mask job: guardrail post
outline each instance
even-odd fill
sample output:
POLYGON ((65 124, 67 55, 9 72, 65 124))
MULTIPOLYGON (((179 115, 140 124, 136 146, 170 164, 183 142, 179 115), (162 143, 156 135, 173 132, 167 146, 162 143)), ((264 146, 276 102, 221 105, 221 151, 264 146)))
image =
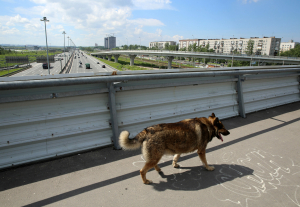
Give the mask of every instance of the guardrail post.
POLYGON ((244 118, 246 118, 245 108, 244 104, 243 91, 242 82, 244 81, 243 76, 239 75, 238 78, 237 87, 238 99, 239 111, 239 115, 244 118))
POLYGON ((119 132, 118 125, 117 114, 115 100, 115 91, 114 87, 113 82, 108 82, 107 85, 109 92, 109 107, 111 119, 110 122, 112 128, 112 132, 113 136, 112 139, 114 146, 115 149, 121 149, 121 148, 118 141, 119 132))

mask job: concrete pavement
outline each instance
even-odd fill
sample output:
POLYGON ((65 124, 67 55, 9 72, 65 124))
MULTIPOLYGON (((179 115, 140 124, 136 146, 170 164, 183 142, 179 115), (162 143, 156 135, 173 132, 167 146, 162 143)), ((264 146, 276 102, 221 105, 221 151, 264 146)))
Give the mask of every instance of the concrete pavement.
POLYGON ((82 56, 80 52, 80 56, 76 55, 77 56, 76 59, 73 59, 73 63, 70 73, 91 73, 106 72, 110 72, 114 71, 104 63, 96 58, 85 53, 84 52, 82 56), (90 69, 86 69, 85 64, 88 63, 90 64, 90 69), (80 63, 79 65, 80 60, 82 63, 82 67, 79 67, 80 63), (106 67, 102 69, 102 65, 106 65, 106 67), (98 61, 101 64, 97 64, 98 61))
POLYGON ((163 172, 160 176, 154 169, 147 173, 147 178, 153 180, 153 185, 144 185, 139 174, 139 170, 145 164, 139 150, 135 151, 116 151, 109 147, 62 158, 0 171, 0 200, 1 206, 42 206, 46 205, 53 206, 300 206, 300 167, 299 150, 300 102, 294 103, 254 113, 248 114, 246 119, 239 117, 222 120, 226 128, 232 133, 224 138, 224 143, 215 138, 207 147, 207 159, 210 165, 214 166, 215 170, 211 172, 204 169, 196 153, 184 155, 179 160, 180 168, 176 169, 171 166, 172 157, 164 156, 159 164, 163 172))
MULTIPOLYGON (((11 76, 11 77, 28 76, 35 76, 44 75, 48 75, 49 73, 48 69, 43 69, 42 64, 43 63, 39 63, 33 62, 35 63, 31 63, 32 66, 33 67, 26 70, 11 76)), ((54 63, 50 63, 50 74, 59 74, 62 68, 65 64, 65 56, 62 55, 64 55, 63 52, 59 58, 64 58, 64 60, 60 61, 55 61, 54 63)), ((68 51, 67 53, 66 51, 66 55, 69 55, 68 51)), ((58 56, 54 58, 58 60, 58 56)))

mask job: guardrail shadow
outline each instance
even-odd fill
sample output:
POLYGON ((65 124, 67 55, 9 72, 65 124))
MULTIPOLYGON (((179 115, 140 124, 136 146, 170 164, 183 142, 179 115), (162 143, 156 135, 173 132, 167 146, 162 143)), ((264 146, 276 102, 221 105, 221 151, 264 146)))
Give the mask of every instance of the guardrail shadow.
MULTIPOLYGON (((140 150, 132 151, 125 151, 121 150, 115 151, 110 147, 105 148, 96 149, 83 153, 79 153, 55 159, 56 160, 41 161, 37 163, 24 165, 12 168, 6 169, 0 171, 0 191, 2 191, 40 181, 89 168, 106 164, 138 155, 140 155, 140 150)), ((269 119, 279 115, 295 111, 300 109, 300 102, 286 105, 250 114, 248 114, 246 119, 236 117, 224 120, 223 122, 227 129, 231 129, 244 126, 265 119, 269 119)), ((283 127, 298 121, 300 120, 300 118, 297 118, 264 130, 258 131, 243 137, 230 141, 229 141, 217 146, 207 148, 206 152, 209 153, 222 148, 250 139, 254 137, 283 127)), ((107 185, 137 176, 139 176, 139 171, 135 171, 127 174, 98 183, 76 190, 68 195, 73 196, 77 194, 107 185)), ((196 157, 198 153, 192 153, 180 158, 180 162, 196 157)), ((171 165, 171 162, 166 162, 158 165, 161 167, 171 165)))

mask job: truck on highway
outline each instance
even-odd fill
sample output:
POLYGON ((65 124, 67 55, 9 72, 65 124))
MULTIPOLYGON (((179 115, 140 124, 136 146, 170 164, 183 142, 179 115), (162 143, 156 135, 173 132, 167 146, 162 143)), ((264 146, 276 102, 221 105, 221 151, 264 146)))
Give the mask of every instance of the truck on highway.
MULTIPOLYGON (((48 69, 48 64, 47 63, 43 63, 42 65, 43 69, 48 69)), ((51 67, 50 64, 49 62, 49 67, 51 67)))
POLYGON ((88 63, 85 64, 86 68, 86 69, 90 69, 90 64, 88 63))

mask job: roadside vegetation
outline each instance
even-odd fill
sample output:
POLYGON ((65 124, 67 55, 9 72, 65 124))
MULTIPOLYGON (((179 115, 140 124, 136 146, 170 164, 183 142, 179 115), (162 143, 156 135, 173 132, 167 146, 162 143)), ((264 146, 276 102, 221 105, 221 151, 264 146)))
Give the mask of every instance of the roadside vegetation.
POLYGON ((3 70, 0 71, 0 76, 3 76, 13 72, 15 72, 22 69, 23 68, 17 68, 17 69, 3 70))
POLYGON ((282 52, 280 54, 280 56, 295 57, 300 57, 300 44, 296 45, 295 48, 284 52, 282 52))
MULTIPOLYGON (((136 57, 134 61, 134 66, 130 66, 130 58, 126 56, 120 56, 118 59, 118 63, 116 63, 114 62, 114 58, 112 57, 111 61, 106 60, 99 58, 98 59, 103 62, 121 71, 130 70, 144 70, 163 69, 167 69, 168 65, 168 62, 166 61, 158 61, 145 59, 136 57)), ((189 65, 185 65, 181 64, 181 68, 192 68, 195 66, 189 65)), ((179 68, 180 63, 172 63, 172 68, 179 68)))

